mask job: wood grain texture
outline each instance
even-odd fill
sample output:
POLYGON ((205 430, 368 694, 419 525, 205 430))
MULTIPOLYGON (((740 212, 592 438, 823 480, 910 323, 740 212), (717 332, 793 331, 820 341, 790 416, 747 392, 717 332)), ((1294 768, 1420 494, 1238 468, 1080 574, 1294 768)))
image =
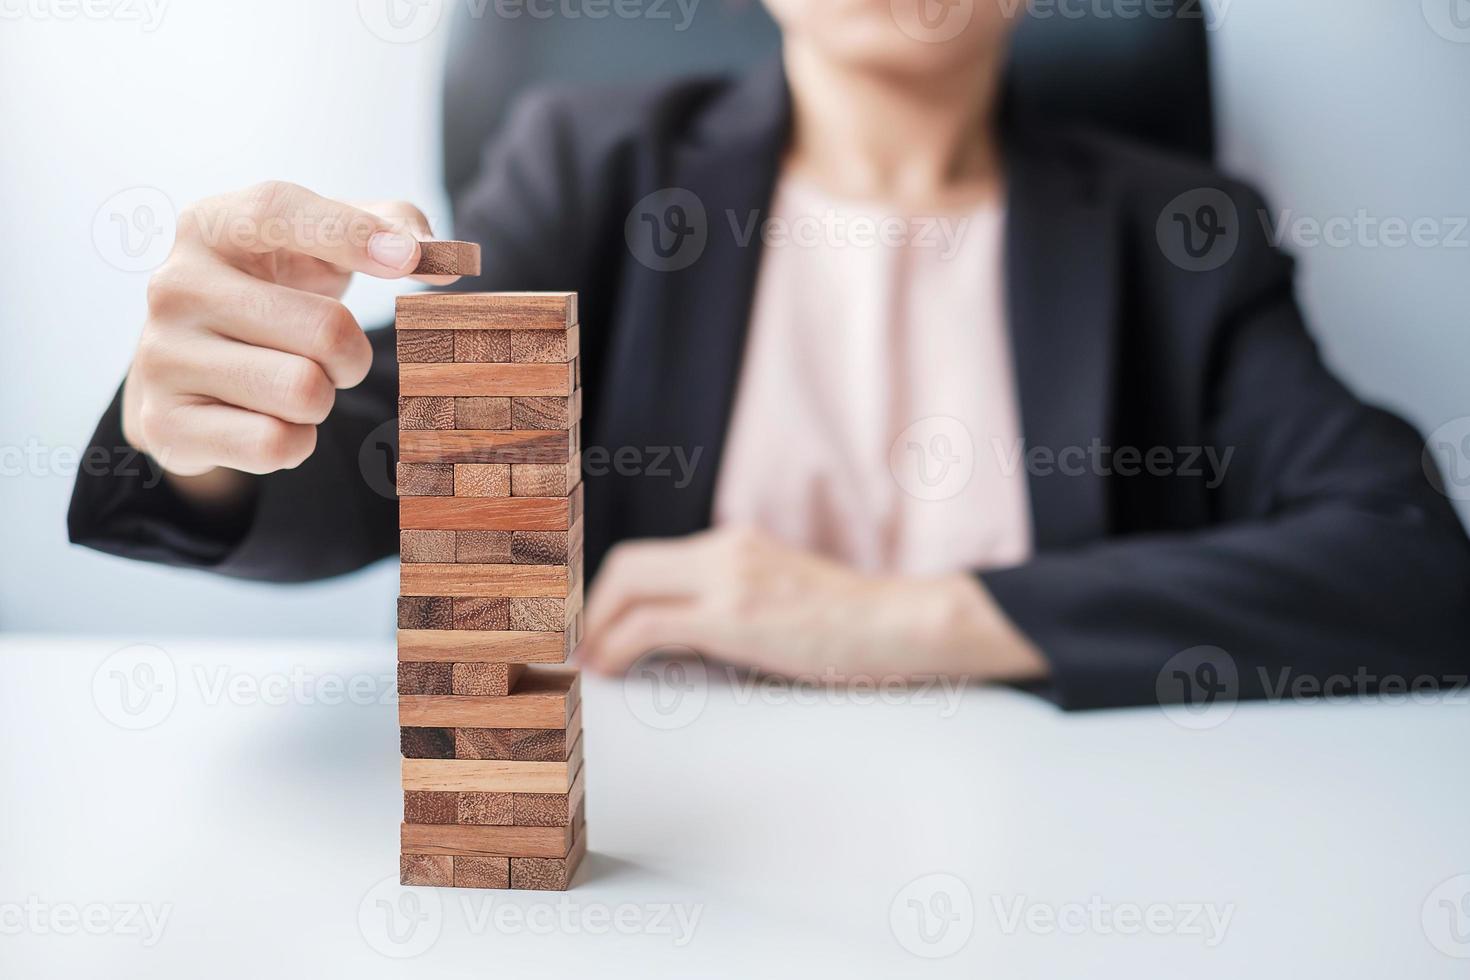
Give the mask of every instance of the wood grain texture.
POLYGON ((511 426, 516 429, 540 429, 544 430, 568 428, 580 420, 578 405, 579 399, 574 395, 566 397, 553 396, 535 397, 519 397, 511 399, 511 426))
POLYGON ((511 563, 511 548, 514 532, 505 530, 460 530, 455 533, 456 546, 454 560, 458 562, 496 564, 511 563))
POLYGON ((452 628, 452 599, 448 597, 428 596, 399 596, 397 623, 399 630, 447 630, 452 628))
MULTIPOLYGON (((442 563, 456 561, 456 539, 454 531, 424 530, 407 530, 400 532, 400 561, 414 563, 427 562, 442 563)), ((550 533, 555 534, 560 532, 530 532, 534 533, 550 533)))
POLYGON ((468 857, 456 854, 453 858, 453 883, 456 888, 505 889, 509 887, 509 859, 504 857, 468 857))
POLYGON ((560 364, 486 364, 401 362, 399 374, 400 394, 406 396, 569 396, 576 387, 573 367, 560 364))
POLYGON ((481 857, 508 856, 541 857, 565 857, 572 844, 572 828, 503 826, 441 825, 401 823, 401 852, 409 854, 427 854, 481 857))
MULTIPOLYGON (((568 430, 520 430, 457 429, 453 430, 405 430, 399 435, 399 464, 488 463, 492 464, 559 463, 564 470, 571 458, 570 440, 568 430)), ((538 494, 551 497, 556 494, 538 494)))
POLYGON ((565 530, 571 526, 572 519, 569 515, 573 498, 463 498, 419 497, 400 499, 400 528, 408 529, 472 531, 495 530, 565 530))
POLYGON ((505 697, 513 691, 524 670, 524 665, 519 663, 464 662, 452 664, 451 672, 451 693, 455 695, 493 697, 505 697))
POLYGON ((437 396, 429 397, 419 396, 417 397, 400 397, 398 401, 399 421, 399 430, 452 429, 455 423, 454 400, 447 396, 437 396))
POLYGON ((396 481, 397 493, 403 497, 452 496, 454 492, 452 465, 447 463, 419 463, 399 461, 396 470, 396 481))
POLYGON ((565 662, 569 648, 567 634, 562 631, 435 630, 398 630, 398 657, 403 662, 465 663, 476 662, 499 663, 559 664, 565 662))
POLYGON ((445 794, 456 796, 456 816, 452 822, 465 825, 509 825, 513 823, 513 794, 507 793, 464 792, 456 794, 445 794))
POLYGON ((457 821, 458 794, 442 792, 405 792, 403 796, 403 821, 412 823, 451 824, 457 821))
POLYGON ((400 883, 405 886, 447 887, 453 885, 453 858, 446 855, 420 854, 400 854, 400 883))
POLYGON ((400 661, 397 666, 397 690, 400 695, 445 695, 453 693, 452 682, 452 664, 440 662, 411 661, 405 662, 400 661))
POLYGON ((407 333, 400 330, 396 332, 396 353, 399 364, 452 363, 454 358, 454 348, 453 333, 449 331, 422 331, 407 333))
POLYGON ((464 463, 455 463, 454 468, 454 495, 460 497, 509 497, 511 488, 511 469, 508 464, 464 463))
POLYGON ((406 726, 400 728, 400 754, 407 759, 454 759, 454 732, 452 728, 437 727, 406 726))
POLYGON ((509 629, 509 597, 457 597, 453 599, 452 614, 452 629, 459 631, 505 631, 509 629))
POLYGON ((523 826, 570 826, 581 808, 585 794, 585 763, 574 777, 571 788, 567 794, 514 794, 512 799, 513 805, 513 823, 523 826))
MULTIPOLYGON (((542 667, 524 673, 513 694, 502 697, 423 696, 403 696, 399 698, 399 722, 401 726, 545 729, 566 728, 580 700, 579 676, 575 670, 555 667, 542 667)), ((434 789, 447 787, 426 787, 410 787, 412 789, 434 789)), ((564 792, 562 788, 550 792, 564 792)))
POLYGON ((455 757, 462 759, 478 759, 528 761, 566 761, 581 732, 581 708, 579 704, 565 729, 532 729, 460 728, 455 730, 455 757))
POLYGON ((512 407, 513 399, 506 397, 465 396, 453 398, 453 424, 444 428, 480 430, 503 430, 512 428, 512 407))
POLYGON ((570 596, 565 598, 549 597, 514 597, 510 599, 509 624, 511 630, 564 632, 581 608, 581 591, 574 590, 570 596))
POLYGON ((396 301, 396 325, 399 330, 453 329, 530 329, 563 330, 578 322, 577 294, 570 292, 421 293, 402 294, 396 301))
POLYGON ((411 274, 418 275, 476 276, 481 272, 481 251, 478 243, 448 240, 425 240, 419 242, 420 259, 411 274))
POLYGON ((434 758, 403 758, 402 763, 402 786, 407 791, 428 791, 511 793, 564 793, 570 789, 571 773, 567 763, 543 762, 465 760, 434 758))
POLYGON ((567 496, 572 488, 577 485, 580 472, 580 461, 548 463, 521 463, 511 466, 510 483, 510 494, 517 497, 558 497, 567 496))
POLYGON ((528 330, 514 330, 510 332, 510 358, 513 362, 526 363, 565 363, 578 356, 579 328, 574 325, 564 331, 528 330))
POLYGON ((445 564, 420 563, 400 565, 400 595, 407 596, 493 597, 564 597, 570 588, 572 571, 566 566, 477 564, 463 563, 445 564))
POLYGON ((458 363, 504 363, 510 361, 510 353, 509 332, 501 330, 453 330, 453 360, 458 363))
POLYGON ((532 857, 510 858, 511 887, 516 889, 539 890, 568 890, 571 886, 587 848, 585 817, 580 812, 573 825, 573 842, 565 858, 540 858, 532 857))
POLYGON ((579 528, 575 527, 568 531, 520 531, 512 532, 512 562, 516 564, 548 565, 567 564, 569 555, 569 538, 578 533, 579 528))

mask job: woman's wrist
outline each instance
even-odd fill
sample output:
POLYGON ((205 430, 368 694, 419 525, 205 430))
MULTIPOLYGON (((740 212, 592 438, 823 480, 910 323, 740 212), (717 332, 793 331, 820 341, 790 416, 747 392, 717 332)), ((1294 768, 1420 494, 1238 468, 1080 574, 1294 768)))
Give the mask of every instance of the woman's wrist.
POLYGON ((1050 671, 1049 665, 1039 650, 1007 616, 977 577, 962 572, 929 580, 931 600, 921 628, 926 639, 925 646, 932 650, 941 672, 978 681, 1021 681, 1043 679, 1050 671))

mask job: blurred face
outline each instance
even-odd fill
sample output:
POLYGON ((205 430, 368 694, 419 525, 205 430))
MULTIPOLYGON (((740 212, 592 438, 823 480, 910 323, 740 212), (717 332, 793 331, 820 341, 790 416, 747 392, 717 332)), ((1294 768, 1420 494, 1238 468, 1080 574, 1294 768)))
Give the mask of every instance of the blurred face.
POLYGON ((832 60, 855 68, 920 77, 970 65, 1001 47, 1024 5, 1020 0, 764 0, 767 7, 780 26, 788 44, 799 43, 832 60))

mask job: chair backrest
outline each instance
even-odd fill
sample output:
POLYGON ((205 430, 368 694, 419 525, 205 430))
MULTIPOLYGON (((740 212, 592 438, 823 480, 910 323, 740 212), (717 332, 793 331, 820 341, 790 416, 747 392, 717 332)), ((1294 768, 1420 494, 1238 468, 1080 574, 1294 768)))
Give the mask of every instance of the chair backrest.
MULTIPOLYGON (((772 56, 780 44, 776 27, 756 0, 704 0, 685 21, 679 3, 642 4, 639 17, 617 17, 617 4, 544 7, 552 16, 536 16, 537 5, 517 6, 518 16, 495 15, 496 5, 462 4, 453 24, 443 97, 444 168, 447 189, 454 198, 476 172, 483 144, 499 125, 510 102, 524 88, 543 82, 613 82, 741 70, 772 56)), ((1195 0, 1142 4, 1131 18, 1090 5, 1034 2, 1015 39, 1006 80, 1007 109, 1018 117, 1079 122, 1204 159, 1213 157, 1214 145, 1205 23, 1195 0)))

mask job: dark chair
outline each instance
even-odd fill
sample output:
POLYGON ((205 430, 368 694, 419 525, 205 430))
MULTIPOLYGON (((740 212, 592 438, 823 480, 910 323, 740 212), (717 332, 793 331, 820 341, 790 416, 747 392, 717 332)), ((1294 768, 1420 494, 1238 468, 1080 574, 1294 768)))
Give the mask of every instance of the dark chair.
MULTIPOLYGON (((610 82, 740 70, 773 55, 780 41, 774 24, 755 0, 704 0, 681 31, 677 4, 644 5, 643 9, 667 11, 669 18, 532 16, 529 5, 513 18, 495 16, 495 5, 462 4, 452 25, 443 104, 445 181, 451 197, 456 196, 477 170, 483 144, 498 126, 510 102, 524 88, 543 82, 610 82)), ((1032 15, 1018 30, 1007 75, 1008 110, 1022 118, 1076 121, 1200 158, 1212 158, 1214 146, 1205 25, 1196 2, 1176 0, 1172 17, 1101 18, 1064 5, 1047 5, 1048 16, 1032 15)))

